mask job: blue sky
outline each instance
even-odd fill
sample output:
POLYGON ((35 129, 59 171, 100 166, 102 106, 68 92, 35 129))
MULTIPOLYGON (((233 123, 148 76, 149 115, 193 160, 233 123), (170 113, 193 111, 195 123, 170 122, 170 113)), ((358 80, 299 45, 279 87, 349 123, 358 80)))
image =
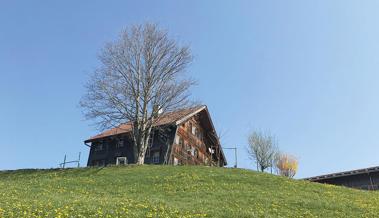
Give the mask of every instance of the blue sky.
MULTIPOLYGON (((224 146, 238 146, 239 167, 251 168, 255 166, 246 156, 247 133, 253 129, 269 130, 276 135, 280 149, 298 157, 300 164, 298 178, 339 171, 379 165, 378 153, 379 109, 379 28, 378 1, 202 1, 66 1, 62 2, 42 1, 3 1, 0 10, 0 169, 35 168, 56 167, 66 153, 73 160, 80 151, 83 155, 82 164, 86 164, 88 149, 83 144, 83 140, 98 132, 83 119, 78 103, 84 92, 83 85, 92 71, 99 65, 97 56, 104 43, 113 40, 124 27, 145 22, 156 22, 163 28, 168 29, 173 38, 190 45, 195 59, 189 70, 191 76, 198 80, 199 85, 193 88, 193 97, 208 105, 215 125, 221 133, 224 146)), ((230 163, 234 162, 232 152, 226 151, 230 163)))

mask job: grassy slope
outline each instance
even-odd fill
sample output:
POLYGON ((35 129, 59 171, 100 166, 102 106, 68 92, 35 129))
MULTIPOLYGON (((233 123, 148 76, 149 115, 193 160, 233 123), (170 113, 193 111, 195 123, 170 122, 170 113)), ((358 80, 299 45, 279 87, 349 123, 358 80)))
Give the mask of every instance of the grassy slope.
POLYGON ((142 166, 143 167, 130 166, 124 167, 59 170, 22 170, 10 172, 0 172, 0 217, 129 217, 279 217, 370 217, 379 216, 379 193, 361 191, 327 185, 316 184, 304 181, 296 181, 263 173, 257 173, 246 170, 202 167, 142 166))

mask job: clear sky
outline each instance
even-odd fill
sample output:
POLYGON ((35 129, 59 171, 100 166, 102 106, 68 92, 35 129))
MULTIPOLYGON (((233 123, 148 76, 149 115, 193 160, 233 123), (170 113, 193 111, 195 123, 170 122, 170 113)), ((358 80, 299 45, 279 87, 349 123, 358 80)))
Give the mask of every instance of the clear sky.
MULTIPOLYGON (((88 149, 82 141, 98 132, 84 120, 78 103, 84 92, 83 85, 92 71, 99 65, 97 55, 105 42, 112 41, 125 26, 147 22, 156 22, 163 28, 168 29, 172 37, 190 45, 195 58, 189 74, 198 80, 199 85, 193 88, 193 97, 207 104, 225 147, 238 146, 239 167, 251 168, 255 166, 246 156, 247 133, 254 129, 269 130, 276 135, 280 149, 299 157, 300 166, 297 178, 379 165, 378 153, 379 109, 379 26, 378 1, 250 1, 117 1, 2 1, 0 12, 0 169, 35 168, 56 167, 66 153, 72 160, 82 151, 82 164, 86 164, 88 149)), ((234 158, 231 152, 226 151, 229 163, 233 164, 234 158)))

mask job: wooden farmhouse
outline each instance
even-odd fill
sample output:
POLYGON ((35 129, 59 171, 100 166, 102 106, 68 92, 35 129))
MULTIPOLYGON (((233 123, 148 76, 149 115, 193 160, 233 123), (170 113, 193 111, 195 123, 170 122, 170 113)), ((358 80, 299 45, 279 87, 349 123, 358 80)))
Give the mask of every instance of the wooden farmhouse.
MULTIPOLYGON (((150 164, 190 165, 223 166, 227 164, 224 154, 207 108, 206 106, 198 106, 192 108, 184 109, 173 112, 162 114, 154 126, 152 132, 150 141, 146 152, 145 163, 150 164)), ((132 138, 131 133, 132 127, 130 123, 126 123, 85 140, 85 144, 90 147, 90 151, 87 166, 98 166, 115 165, 132 164, 137 161, 134 160, 132 138)))

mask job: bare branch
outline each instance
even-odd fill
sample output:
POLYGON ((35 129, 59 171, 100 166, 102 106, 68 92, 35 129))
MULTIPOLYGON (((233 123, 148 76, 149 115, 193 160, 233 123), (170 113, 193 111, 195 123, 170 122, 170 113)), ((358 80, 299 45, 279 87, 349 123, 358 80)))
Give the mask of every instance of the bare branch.
POLYGON ((275 137, 268 133, 265 134, 260 132, 254 131, 248 137, 248 154, 249 154, 251 159, 252 159, 257 163, 257 167, 262 172, 266 169, 273 166, 276 155, 278 151, 276 144, 275 137))
POLYGON ((132 123, 132 133, 136 152, 135 156, 137 163, 143 164, 143 160, 152 126, 159 120, 160 112, 169 112, 188 105, 189 89, 194 85, 194 81, 186 77, 185 73, 188 66, 192 61, 192 57, 189 48, 185 46, 180 46, 173 40, 169 38, 167 32, 160 30, 154 23, 134 26, 122 32, 118 40, 105 45, 99 57, 101 65, 93 74, 86 86, 87 92, 83 97, 80 103, 87 119, 93 120, 101 129, 110 128, 126 122, 132 123))

